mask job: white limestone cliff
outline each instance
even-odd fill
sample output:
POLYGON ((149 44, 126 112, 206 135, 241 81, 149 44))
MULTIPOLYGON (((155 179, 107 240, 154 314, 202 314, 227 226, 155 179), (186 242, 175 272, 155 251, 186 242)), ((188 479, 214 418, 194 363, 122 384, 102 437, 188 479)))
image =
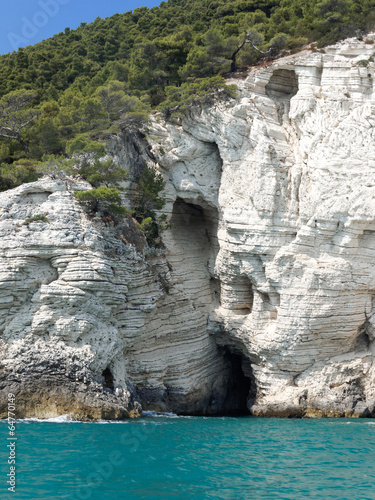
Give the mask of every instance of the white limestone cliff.
MULTIPOLYGON (((24 416, 49 416, 70 411, 76 418, 121 418, 139 413, 140 407, 189 414, 215 414, 248 409, 257 416, 374 416, 375 260, 375 111, 374 74, 375 36, 369 35, 365 41, 350 39, 320 52, 306 51, 251 71, 246 80, 237 80, 239 98, 192 110, 184 120, 155 121, 150 136, 151 156, 166 180, 167 207, 171 228, 163 234, 164 250, 148 250, 130 223, 108 228, 99 218, 89 219, 71 193, 86 186, 43 179, 0 195, 0 230, 1 392, 18 392, 24 416), (49 222, 23 224, 26 218, 46 212, 49 222)), ((134 162, 129 141, 117 136, 111 148, 119 163, 132 169, 134 162)))

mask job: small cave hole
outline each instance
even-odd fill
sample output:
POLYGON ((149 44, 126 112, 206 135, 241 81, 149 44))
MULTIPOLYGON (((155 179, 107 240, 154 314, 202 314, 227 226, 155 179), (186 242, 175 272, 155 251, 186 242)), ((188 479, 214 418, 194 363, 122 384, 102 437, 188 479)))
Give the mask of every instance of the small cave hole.
POLYGON ((251 280, 246 276, 242 275, 240 276, 235 276, 232 280, 222 284, 222 292, 221 297, 222 305, 224 308, 232 310, 236 315, 246 315, 252 313, 254 298, 253 286, 251 280))
POLYGON ((39 207, 48 200, 49 196, 53 194, 53 192, 51 191, 40 191, 36 192, 27 193, 18 201, 18 205, 34 205, 35 209, 37 206, 39 207))
POLYGON ((271 306, 271 299, 269 295, 269 294, 260 292, 261 298, 262 296, 263 308, 266 310, 270 310, 271 306))
POLYGON ((221 297, 220 299, 221 293, 221 287, 220 280, 216 278, 211 277, 210 280, 210 286, 213 299, 213 302, 215 306, 220 306, 221 302, 221 297))
POLYGON ((104 380, 103 383, 104 388, 114 391, 114 378, 112 373, 108 366, 102 373, 102 376, 104 380))
POLYGON ((359 351, 366 351, 369 349, 371 342, 370 337, 367 331, 368 325, 366 321, 358 330, 358 334, 355 340, 354 350, 359 351))
POLYGON ((252 312, 252 308, 247 306, 242 306, 244 307, 238 308, 233 309, 233 310, 236 315, 240 315, 244 316, 248 315, 252 312))
POLYGON ((294 70, 279 69, 274 71, 268 83, 265 88, 266 93, 269 97, 276 98, 290 98, 297 94, 298 90, 298 78, 294 70))

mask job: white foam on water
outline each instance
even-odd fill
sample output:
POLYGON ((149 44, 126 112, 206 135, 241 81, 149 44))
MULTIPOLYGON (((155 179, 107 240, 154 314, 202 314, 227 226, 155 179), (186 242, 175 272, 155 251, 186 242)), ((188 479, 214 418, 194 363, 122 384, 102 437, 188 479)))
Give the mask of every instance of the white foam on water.
POLYGON ((366 422, 367 418, 356 418, 349 422, 343 422, 335 421, 327 422, 331 425, 375 425, 375 421, 367 421, 366 422))
POLYGON ((142 417, 148 417, 146 416, 155 417, 170 417, 174 418, 178 417, 178 415, 173 413, 164 412, 148 411, 142 411, 142 417))
MULTIPOLYGON (((127 424, 138 419, 111 420, 102 420, 93 422, 77 421, 72 418, 71 414, 66 414, 46 419, 34 418, 17 419, 16 422, 25 423, 35 422, 46 423, 73 423, 96 424, 127 424)), ((148 410, 142 412, 142 417, 155 417, 180 418, 177 414, 166 412, 146 411, 148 410)), ((7 422, 7 419, 0 419, 2 421, 7 422)), ((183 417, 186 418, 192 418, 190 417, 183 417)))
POLYGON ((40 422, 44 423, 45 422, 54 423, 58 423, 77 422, 72 418, 71 414, 65 414, 63 415, 46 419, 32 418, 20 419, 17 421, 22 422, 40 422))
POLYGON ((73 420, 71 414, 65 414, 57 417, 51 418, 44 420, 47 422, 61 423, 66 422, 72 422, 73 420))
POLYGON ((135 419, 125 419, 123 420, 101 420, 94 422, 84 422, 87 423, 106 424, 126 424, 130 422, 128 421, 137 420, 135 419))

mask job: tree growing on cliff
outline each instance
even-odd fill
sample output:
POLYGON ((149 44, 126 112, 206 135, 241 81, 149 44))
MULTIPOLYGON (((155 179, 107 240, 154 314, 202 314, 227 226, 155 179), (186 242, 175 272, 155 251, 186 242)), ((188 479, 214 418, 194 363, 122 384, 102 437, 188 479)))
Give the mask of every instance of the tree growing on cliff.
POLYGON ((74 157, 71 161, 75 161, 75 170, 74 174, 90 183, 95 188, 87 191, 75 191, 75 196, 80 203, 87 208, 90 213, 100 212, 103 218, 108 218, 117 224, 122 217, 131 212, 122 205, 121 191, 124 190, 118 185, 122 182, 126 180, 128 174, 127 170, 119 166, 110 158, 103 158, 105 151, 105 147, 82 136, 69 142, 67 148, 74 157))
POLYGON ((120 114, 125 112, 131 105, 131 98, 125 93, 126 87, 125 83, 113 81, 107 85, 99 87, 96 92, 96 98, 100 103, 107 117, 108 123, 119 118, 120 114))
POLYGON ((17 161, 12 164, 4 163, 0 163, 0 192, 12 189, 24 183, 31 182, 37 180, 38 176, 36 165, 36 161, 31 159, 24 158, 17 161))
POLYGON ((111 158, 103 159, 97 157, 92 159, 86 158, 82 158, 79 165, 78 171, 77 171, 80 176, 94 187, 104 186, 109 188, 114 187, 118 188, 120 183, 126 180, 128 174, 127 170, 117 165, 111 158))
POLYGON ((140 224, 140 229, 144 232, 149 243, 154 243, 159 234, 159 230, 164 228, 163 223, 165 223, 166 215, 160 215, 158 224, 156 210, 162 210, 167 200, 162 193, 165 187, 166 183, 161 174, 155 168, 146 167, 138 179, 135 186, 136 195, 133 203, 134 209, 134 217, 140 224))
POLYGON ((163 112, 165 118, 176 115, 182 115, 188 111, 194 105, 203 104, 201 103, 212 101, 215 96, 220 95, 223 97, 235 97, 237 89, 236 85, 227 85, 222 77, 217 75, 209 78, 199 78, 183 83, 180 87, 172 86, 166 87, 166 100, 158 106, 159 110, 163 112))
POLYGON ((67 176, 74 174, 74 160, 68 159, 62 156, 54 155, 44 155, 41 161, 37 163, 36 167, 35 167, 38 174, 40 176, 46 175, 55 180, 58 179, 62 180, 67 176))
POLYGON ((2 97, 0 101, 0 137, 17 140, 21 144, 25 153, 28 153, 28 147, 22 136, 23 131, 32 124, 38 115, 38 112, 32 108, 33 101, 35 100, 36 96, 35 92, 28 90, 16 90, 2 97))
POLYGON ((102 111, 107 117, 107 121, 108 125, 114 123, 122 129, 135 129, 140 128, 149 121, 148 112, 150 111, 149 107, 136 96, 131 96, 126 93, 126 84, 116 81, 110 81, 107 85, 99 87, 96 92, 96 97, 102 109, 102 111))
POLYGON ((80 191, 75 191, 75 196, 80 203, 88 208, 91 213, 101 212, 104 217, 108 216, 112 218, 120 217, 130 212, 125 207, 121 206, 121 196, 117 188, 109 188, 105 186, 101 186, 101 187, 86 191, 78 192, 80 191))

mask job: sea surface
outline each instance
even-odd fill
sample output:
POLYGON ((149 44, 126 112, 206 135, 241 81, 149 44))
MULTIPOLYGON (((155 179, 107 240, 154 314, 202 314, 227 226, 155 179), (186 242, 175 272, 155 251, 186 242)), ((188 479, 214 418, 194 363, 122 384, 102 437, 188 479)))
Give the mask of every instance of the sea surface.
POLYGON ((294 419, 264 419, 248 417, 178 417, 170 414, 160 415, 149 413, 140 419, 121 422, 84 423, 72 422, 66 417, 43 421, 16 421, 16 493, 7 492, 6 475, 9 471, 7 444, 9 435, 6 421, 0 422, 1 454, 0 499, 10 499, 127 500, 145 499, 154 500, 225 500, 265 499, 270 500, 300 500, 313 499, 362 500, 375 499, 375 420, 322 419, 318 420, 294 419))

